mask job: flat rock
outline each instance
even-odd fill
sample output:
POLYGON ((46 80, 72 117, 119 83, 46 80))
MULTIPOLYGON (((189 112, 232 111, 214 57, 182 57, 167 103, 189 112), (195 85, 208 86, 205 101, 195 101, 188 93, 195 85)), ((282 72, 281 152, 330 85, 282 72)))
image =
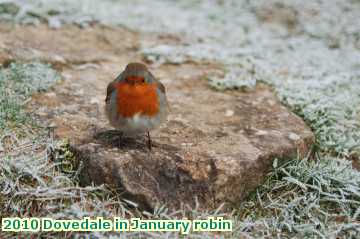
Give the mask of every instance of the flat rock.
MULTIPOLYGON (((198 200, 201 208, 212 209, 224 202, 236 205, 265 180, 265 176, 271 169, 274 158, 285 160, 307 153, 314 141, 314 136, 302 120, 280 104, 273 92, 266 85, 258 85, 255 90, 248 92, 218 92, 211 89, 205 79, 208 75, 219 71, 220 67, 214 64, 196 64, 164 65, 151 68, 152 72, 163 82, 166 87, 171 110, 167 123, 152 133, 154 147, 150 153, 147 148, 145 135, 119 141, 119 134, 110 127, 105 117, 103 109, 107 83, 117 76, 128 62, 141 60, 141 56, 136 53, 137 39, 144 36, 121 29, 112 30, 95 27, 87 30, 81 30, 82 50, 72 43, 74 34, 80 34, 80 30, 73 27, 67 27, 52 31, 46 27, 40 27, 41 33, 34 35, 32 42, 27 42, 15 31, 26 32, 30 31, 32 27, 21 27, 7 34, 6 41, 12 42, 6 52, 12 56, 15 50, 10 47, 26 44, 27 49, 35 49, 46 59, 55 54, 64 60, 62 71, 63 80, 50 92, 34 96, 28 106, 42 121, 56 126, 55 136, 69 138, 79 159, 83 160, 81 175, 81 184, 107 184, 124 192, 125 196, 150 209, 160 203, 177 210, 183 203, 192 205, 198 200), (57 48, 42 37, 47 38, 49 33, 61 45, 57 48), (95 40, 104 31, 111 37, 109 41, 95 40), (86 64, 80 68, 69 67, 75 62, 86 64), (97 55, 85 54, 86 49, 91 49, 97 55), (91 66, 95 58, 97 67, 91 66), (123 41, 112 40, 121 38, 123 41)), ((5 39, 1 35, 6 34, 0 30, 0 39, 5 39)))

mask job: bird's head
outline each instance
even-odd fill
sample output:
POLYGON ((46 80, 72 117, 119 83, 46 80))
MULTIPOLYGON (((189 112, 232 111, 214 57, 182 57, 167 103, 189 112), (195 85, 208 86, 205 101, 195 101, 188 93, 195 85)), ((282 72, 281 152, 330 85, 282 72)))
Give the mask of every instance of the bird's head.
POLYGON ((151 74, 145 65, 141 63, 129 63, 126 67, 122 75, 122 80, 126 83, 132 85, 140 85, 149 84, 153 83, 153 78, 151 74))

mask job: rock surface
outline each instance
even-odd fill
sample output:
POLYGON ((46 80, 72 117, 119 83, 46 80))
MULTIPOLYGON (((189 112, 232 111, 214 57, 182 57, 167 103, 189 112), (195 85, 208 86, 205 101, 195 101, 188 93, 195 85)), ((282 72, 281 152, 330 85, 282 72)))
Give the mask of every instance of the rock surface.
POLYGON ((0 32, 0 63, 6 63, 15 60, 27 60, 38 59, 51 62, 62 71, 63 81, 58 84, 49 92, 37 95, 28 105, 29 109, 45 122, 56 126, 54 134, 58 137, 66 137, 70 139, 78 156, 83 162, 81 180, 84 185, 94 182, 98 184, 105 183, 124 191, 125 195, 147 207, 152 208, 159 203, 165 203, 171 208, 177 209, 182 204, 194 204, 197 198, 202 208, 214 208, 224 201, 236 205, 263 181, 266 174, 270 171, 275 158, 285 159, 298 155, 306 155, 314 140, 313 134, 301 119, 282 106, 269 88, 259 84, 253 92, 218 92, 211 89, 205 79, 210 74, 217 74, 222 67, 211 63, 150 66, 151 71, 163 82, 166 87, 171 110, 167 123, 152 133, 154 145, 153 151, 149 152, 146 146, 146 137, 141 135, 133 139, 128 138, 119 143, 118 133, 109 126, 103 111, 106 86, 124 67, 129 61, 141 61, 141 56, 136 51, 139 47, 139 41, 148 37, 154 41, 164 41, 164 37, 147 36, 121 29, 114 29, 97 26, 83 30, 73 27, 65 27, 58 30, 51 30, 45 26, 37 27, 1 27, 0 32))

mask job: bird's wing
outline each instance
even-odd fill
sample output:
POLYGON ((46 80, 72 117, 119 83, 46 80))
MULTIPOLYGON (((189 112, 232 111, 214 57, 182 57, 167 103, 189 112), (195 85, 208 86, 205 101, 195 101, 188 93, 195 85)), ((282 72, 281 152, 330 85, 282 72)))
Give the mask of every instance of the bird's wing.
POLYGON ((113 81, 108 84, 107 89, 107 96, 106 94, 105 102, 108 102, 110 99, 111 95, 116 88, 116 83, 118 83, 122 81, 123 79, 123 72, 119 74, 113 81))
POLYGON ((165 94, 165 86, 159 81, 155 81, 157 82, 157 86, 161 92, 165 94))
POLYGON ((116 82, 114 81, 112 81, 112 82, 108 84, 107 88, 107 92, 105 100, 105 101, 107 104, 110 99, 111 94, 113 93, 116 88, 115 87, 116 82))
POLYGON ((150 75, 155 82, 157 86, 157 87, 162 93, 166 94, 165 90, 165 86, 156 78, 153 76, 151 72, 149 72, 150 75))
POLYGON ((153 78, 154 80, 157 86, 157 87, 160 91, 161 92, 164 94, 165 103, 166 107, 166 110, 170 110, 169 104, 167 100, 165 87, 159 80, 154 77, 153 78))

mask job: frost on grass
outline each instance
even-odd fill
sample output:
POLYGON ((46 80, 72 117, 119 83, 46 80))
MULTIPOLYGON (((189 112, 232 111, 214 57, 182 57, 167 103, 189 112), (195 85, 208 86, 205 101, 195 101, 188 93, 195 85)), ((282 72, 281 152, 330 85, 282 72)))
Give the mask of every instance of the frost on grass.
POLYGON ((176 64, 180 64, 190 60, 191 59, 193 59, 191 55, 187 54, 183 54, 185 53, 180 49, 172 46, 166 45, 159 45, 151 49, 144 49, 142 53, 143 53, 145 59, 150 62, 155 62, 159 64, 169 63, 176 64))
POLYGON ((279 78, 284 80, 277 89, 278 94, 284 103, 288 105, 297 113, 304 118, 316 134, 318 143, 321 149, 340 153, 346 156, 353 154, 360 156, 360 75, 352 75, 344 72, 334 75, 319 75, 317 82, 312 78, 306 78, 289 81, 283 78, 279 78))
MULTIPOLYGON (((90 186, 81 188, 78 184, 76 169, 70 176, 69 171, 65 173, 61 170, 66 162, 58 160, 67 157, 62 142, 56 142, 45 136, 38 136, 35 142, 31 140, 17 138, 6 153, 0 153, 0 199, 1 216, 12 217, 16 216, 25 217, 50 217, 59 219, 64 218, 80 218, 86 216, 94 217, 99 216, 109 217, 116 214, 124 217, 129 214, 124 207, 122 202, 118 200, 114 200, 114 194, 102 186, 96 187, 90 186)), ((49 233, 44 232, 41 234, 49 236, 56 233, 49 233)))
POLYGON ((288 163, 280 167, 274 166, 274 172, 271 173, 266 183, 260 187, 257 193, 253 195, 253 199, 241 207, 239 211, 239 217, 236 221, 237 225, 238 233, 243 236, 250 236, 256 238, 264 237, 267 238, 358 238, 360 235, 360 172, 353 169, 349 161, 323 156, 314 161, 304 160, 296 160, 288 163))
MULTIPOLYGON (((179 211, 170 211, 163 205, 155 208, 153 212, 146 212, 138 210, 136 204, 123 199, 121 195, 103 186, 95 186, 81 187, 78 183, 78 168, 63 167, 71 161, 73 156, 69 151, 67 141, 57 142, 46 136, 39 136, 35 142, 24 139, 13 138, 14 143, 8 153, 0 155, 0 212, 2 216, 39 217, 50 217, 56 219, 78 219, 87 216, 94 218, 100 216, 111 218, 116 216, 124 218, 138 217, 152 219, 172 219, 176 218, 203 219, 209 216, 220 216, 234 220, 234 231, 230 234, 222 234, 223 238, 316 238, 355 238, 360 236, 360 173, 352 168, 350 162, 332 158, 322 157, 318 161, 296 160, 280 167, 274 163, 274 172, 269 175, 268 180, 249 201, 239 208, 235 214, 223 214, 221 208, 214 211, 207 211, 199 210, 199 205, 191 208, 184 205, 179 211)), ((142 233, 129 232, 121 234, 122 238, 182 238, 174 232, 158 233, 154 232, 142 233)), ((92 235, 102 238, 118 238, 119 234, 109 233, 91 232, 92 235)), ((192 233, 186 238, 215 238, 211 233, 192 233)), ((46 238, 56 238, 60 235, 55 232, 41 232, 37 235, 46 238)), ((10 233, 4 236, 11 237, 15 235, 10 233)), ((74 232, 73 236, 80 236, 74 232)))
POLYGON ((55 83, 59 78, 59 74, 47 64, 37 63, 19 64, 13 63, 7 68, 0 69, 0 132, 4 134, 6 130, 26 123, 27 119, 29 119, 22 108, 29 96, 30 96, 34 93, 45 90, 55 83))
POLYGON ((256 72, 253 64, 248 59, 244 59, 241 64, 232 65, 227 67, 224 77, 213 76, 209 76, 209 83, 214 89, 221 90, 225 90, 229 89, 234 90, 253 90, 255 87, 257 82, 263 80, 261 75, 256 72))

